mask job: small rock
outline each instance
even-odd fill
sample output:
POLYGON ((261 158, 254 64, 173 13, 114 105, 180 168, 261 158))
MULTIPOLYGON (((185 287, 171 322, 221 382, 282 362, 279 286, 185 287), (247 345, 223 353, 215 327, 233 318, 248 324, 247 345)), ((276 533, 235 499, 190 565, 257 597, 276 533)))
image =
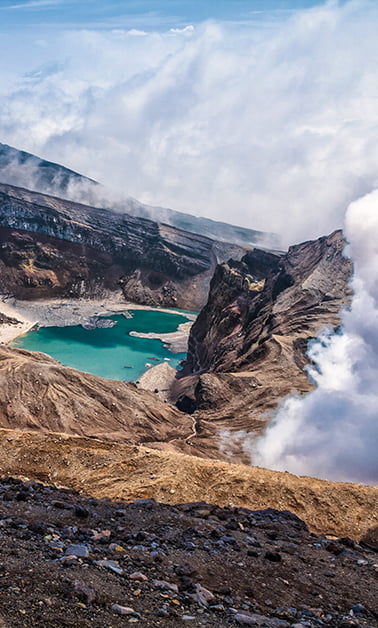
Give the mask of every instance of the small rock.
POLYGON ((237 622, 243 625, 258 626, 263 626, 269 628, 289 628, 290 625, 289 622, 275 618, 271 618, 264 616, 255 614, 251 615, 241 613, 237 613, 234 618, 237 622))
POLYGON ((124 551, 124 548, 116 543, 113 543, 109 545, 109 550, 113 551, 122 552, 124 551))
POLYGON ((178 593, 178 586, 175 584, 164 581, 154 580, 153 582, 154 586, 160 589, 174 591, 172 592, 178 593))
POLYGON ((343 549, 341 546, 336 543, 332 542, 330 542, 325 545, 325 549, 331 553, 332 553, 337 556, 342 553, 343 549))
POLYGON ((120 615, 126 616, 127 615, 131 615, 139 617, 142 616, 132 608, 124 606, 117 604, 113 604, 112 606, 112 610, 116 613, 120 615))
POLYGON ((365 607, 361 604, 357 603, 351 607, 351 612, 352 610, 354 614, 362 614, 366 613, 366 611, 365 607))
POLYGON ((111 534, 111 531, 107 529, 99 532, 97 532, 95 531, 92 537, 92 540, 95 542, 104 541, 102 540, 106 541, 110 538, 111 534))
POLYGON ((146 581, 149 579, 143 573, 139 572, 135 572, 131 574, 130 574, 129 578, 132 580, 140 582, 146 581))
POLYGON ((71 566, 76 565, 78 564, 78 560, 77 556, 71 555, 67 555, 69 556, 63 556, 60 560, 64 566, 68 567, 71 566))
POLYGON ((30 531, 36 534, 44 535, 46 532, 47 528, 47 524, 43 522, 37 521, 34 522, 28 526, 30 531))
POLYGON ((79 518, 87 518, 89 515, 89 511, 86 509, 80 506, 76 506, 74 510, 74 514, 79 518))
POLYGON ((117 561, 109 560, 105 560, 107 559, 103 560, 94 561, 96 565, 98 565, 110 570, 119 575, 123 574, 123 569, 120 567, 118 562, 117 561))
POLYGON ((196 591, 195 596, 196 601, 202 606, 206 607, 208 606, 208 602, 214 599, 214 595, 208 590, 197 583, 195 586, 196 591))
POLYGON ((203 508, 194 511, 194 515, 200 518, 207 518, 211 515, 212 511, 212 509, 208 508, 203 508))
POLYGON ((278 552, 271 551, 267 551, 264 556, 266 559, 272 562, 280 562, 282 559, 281 554, 278 552))
POLYGON ((89 546, 82 544, 73 544, 68 546, 65 552, 66 556, 75 556, 85 558, 87 558, 91 549, 89 546))
POLYGON ((330 578, 334 578, 336 576, 335 572, 331 570, 326 570, 328 571, 324 572, 324 576, 330 578))
POLYGON ((52 506, 58 509, 69 509, 72 507, 66 503, 59 500, 52 500, 51 503, 52 506))
POLYGON ((90 604, 95 601, 96 597, 96 591, 92 588, 88 586, 84 583, 78 580, 74 580, 72 587, 72 595, 76 597, 87 604, 90 604))
POLYGON ((78 532, 78 528, 75 526, 69 526, 65 528, 64 527, 61 531, 61 534, 62 538, 69 539, 73 539, 77 533, 78 532))
POLYGON ((156 615, 159 617, 167 617, 169 616, 169 612, 164 608, 160 608, 156 611, 156 615))

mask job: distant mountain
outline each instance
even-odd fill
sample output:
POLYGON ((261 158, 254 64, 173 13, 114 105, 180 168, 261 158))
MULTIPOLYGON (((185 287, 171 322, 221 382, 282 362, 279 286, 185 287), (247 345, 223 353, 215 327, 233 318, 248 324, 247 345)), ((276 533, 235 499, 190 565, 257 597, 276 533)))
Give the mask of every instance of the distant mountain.
POLYGON ((225 242, 231 242, 244 247, 258 246, 265 248, 278 248, 278 238, 273 234, 246 228, 184 213, 161 207, 146 205, 131 197, 114 199, 114 192, 108 192, 104 186, 89 178, 58 164, 40 158, 27 152, 18 150, 5 144, 0 144, 0 182, 47 194, 53 195, 98 207, 106 208, 139 217, 146 218, 187 231, 225 242))
POLYGON ((93 180, 88 178, 60 165, 42 159, 27 152, 16 149, 5 144, 0 143, 0 182, 18 186, 37 191, 44 192, 54 191, 60 194, 67 192, 70 184, 82 182, 94 186, 99 185, 93 180))

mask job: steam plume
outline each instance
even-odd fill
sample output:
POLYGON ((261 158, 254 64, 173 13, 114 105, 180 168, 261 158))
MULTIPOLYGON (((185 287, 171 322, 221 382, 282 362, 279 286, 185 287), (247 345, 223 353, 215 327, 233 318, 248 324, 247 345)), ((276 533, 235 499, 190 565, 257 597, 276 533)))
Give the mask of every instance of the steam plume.
POLYGON ((264 435, 256 441, 248 437, 244 442, 244 446, 251 454, 253 463, 278 470, 286 470, 299 474, 307 474, 333 479, 374 483, 378 481, 378 267, 378 189, 372 193, 351 204, 348 208, 345 219, 345 232, 349 245, 346 252, 354 261, 354 275, 352 283, 354 294, 351 308, 344 312, 342 332, 337 335, 325 330, 310 348, 309 355, 314 364, 308 370, 317 387, 315 391, 303 397, 290 397, 286 399, 264 435))

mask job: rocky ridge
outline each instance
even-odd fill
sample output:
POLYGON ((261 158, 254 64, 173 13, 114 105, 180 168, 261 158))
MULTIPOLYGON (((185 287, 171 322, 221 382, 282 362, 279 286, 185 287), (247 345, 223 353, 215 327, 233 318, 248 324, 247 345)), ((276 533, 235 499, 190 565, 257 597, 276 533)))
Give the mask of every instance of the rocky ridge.
POLYGON ((107 291, 122 292, 126 299, 149 305, 174 306, 189 309, 199 309, 206 300, 210 279, 217 263, 233 255, 240 256, 246 251, 235 245, 218 242, 145 219, 79 204, 0 183, 0 292, 12 294, 19 299, 51 297, 91 298, 104 296, 107 291))
POLYGON ((261 246, 277 246, 278 239, 276 235, 188 214, 161 207, 147 205, 131 197, 122 198, 95 181, 56 163, 45 160, 31 154, 0 143, 0 182, 18 186, 42 193, 80 202, 98 207, 102 207, 122 213, 126 213, 132 216, 144 218, 168 225, 177 229, 194 233, 224 242, 232 242, 242 247, 261 246))
POLYGON ((63 431, 137 443, 142 442, 158 443, 160 448, 166 440, 172 449, 206 457, 250 463, 250 457, 243 447, 243 436, 251 432, 261 433, 275 410, 280 399, 294 390, 301 393, 308 392, 312 386, 304 370, 308 342, 326 326, 336 326, 339 322, 340 310, 349 297, 350 262, 343 255, 343 240, 340 231, 330 236, 292 247, 286 255, 254 249, 248 252, 240 262, 232 260, 217 266, 212 282, 208 301, 191 330, 187 362, 181 378, 172 381, 171 372, 154 377, 152 368, 147 386, 156 395, 139 390, 135 407, 131 401, 136 393, 130 387, 126 404, 119 396, 117 383, 97 379, 59 365, 49 358, 4 349, 0 363, 0 374, 4 400, 0 407, 0 426, 63 431), (50 402, 43 405, 34 401, 42 396, 50 402), (55 392, 70 388, 70 397, 55 392), (81 406, 86 408, 85 417, 77 410, 81 406), (18 374, 22 369, 24 380, 23 387, 18 374), (95 394, 96 389, 103 391, 101 399, 95 394), (109 399, 108 405, 103 403, 104 396, 109 399), (159 406, 160 399, 169 402, 159 406))
POLYGON ((302 519, 312 532, 342 537, 348 536, 357 541, 369 537, 371 546, 375 547, 377 543, 378 504, 378 487, 347 483, 340 483, 267 470, 247 465, 236 465, 177 453, 166 447, 159 451, 152 448, 148 442, 143 446, 134 446, 91 438, 62 434, 0 429, 0 472, 2 477, 10 475, 23 479, 33 478, 44 483, 67 487, 98 499, 107 498, 117 500, 131 501, 138 498, 154 498, 158 501, 174 505, 193 501, 205 501, 222 507, 231 505, 256 510, 271 508, 278 510, 288 510, 302 519))
MULTIPOLYGON (((219 441, 219 435, 223 430, 260 432, 271 417, 280 399, 294 391, 301 393, 308 392, 312 387, 304 369, 308 361, 306 354, 309 341, 326 327, 334 329, 339 325, 341 308, 348 303, 350 292, 348 285, 351 275, 351 263, 343 254, 344 244, 342 233, 338 231, 327 237, 290 247, 286 256, 257 250, 248 252, 240 262, 231 260, 217 267, 211 283, 208 302, 199 315, 190 332, 187 359, 180 378, 172 387, 172 396, 181 410, 192 412, 197 424, 197 438, 194 446, 202 452, 210 441, 219 441)), ((235 460, 243 460, 243 454, 235 445, 235 460)))

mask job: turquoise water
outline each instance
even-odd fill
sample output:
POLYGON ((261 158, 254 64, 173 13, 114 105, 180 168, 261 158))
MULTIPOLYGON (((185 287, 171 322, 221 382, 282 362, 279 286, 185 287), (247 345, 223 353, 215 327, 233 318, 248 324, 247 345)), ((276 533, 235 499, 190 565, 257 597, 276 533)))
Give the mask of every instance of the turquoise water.
POLYGON ((187 317, 180 313, 175 314, 153 310, 132 310, 133 318, 127 319, 121 315, 105 317, 118 322, 113 328, 97 328, 89 331, 80 326, 60 327, 44 327, 21 336, 14 341, 13 346, 32 351, 40 351, 53 357, 65 365, 109 379, 128 381, 135 381, 149 368, 146 363, 154 366, 168 357, 170 366, 176 368, 181 360, 185 358, 186 353, 172 354, 159 339, 146 339, 130 336, 129 331, 143 332, 170 333, 177 330, 178 325, 188 321, 187 317))

